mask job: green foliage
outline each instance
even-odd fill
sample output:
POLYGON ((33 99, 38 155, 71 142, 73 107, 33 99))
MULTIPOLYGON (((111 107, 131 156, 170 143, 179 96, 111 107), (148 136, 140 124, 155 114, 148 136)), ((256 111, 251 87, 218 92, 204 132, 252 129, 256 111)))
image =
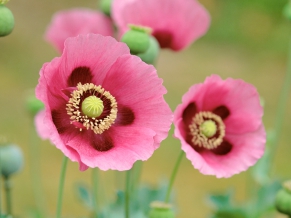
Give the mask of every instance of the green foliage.
POLYGON ((76 186, 76 192, 78 197, 81 201, 83 205, 87 207, 88 209, 92 210, 94 206, 93 203, 93 199, 92 192, 86 185, 82 183, 78 183, 76 186))
POLYGON ((212 218, 264 218, 270 213, 275 212, 274 204, 275 196, 280 187, 280 184, 277 180, 269 184, 266 184, 253 193, 254 195, 250 198, 248 202, 240 205, 236 204, 233 198, 233 191, 229 191, 224 194, 214 194, 209 197, 210 201, 214 206, 214 210, 212 218))
MULTIPOLYGON (((149 213, 150 207, 151 202, 159 200, 163 200, 165 196, 167 187, 167 183, 163 182, 156 188, 151 187, 146 185, 141 185, 131 196, 131 203, 130 208, 131 212, 131 216, 135 218, 147 218, 147 214, 149 213)), ((123 191, 117 191, 115 201, 110 203, 104 207, 98 215, 98 218, 124 218, 124 213, 125 195, 123 191)), ((76 186, 76 192, 83 205, 93 212, 93 200, 92 191, 89 187, 79 182, 76 186)))

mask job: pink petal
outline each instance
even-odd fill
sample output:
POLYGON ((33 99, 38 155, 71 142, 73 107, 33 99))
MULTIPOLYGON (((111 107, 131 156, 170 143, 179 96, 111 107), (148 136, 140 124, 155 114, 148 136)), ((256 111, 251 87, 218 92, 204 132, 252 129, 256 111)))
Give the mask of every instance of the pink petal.
MULTIPOLYGON (((243 134, 233 135, 228 135, 224 138, 233 145, 232 149, 228 154, 224 155, 215 155, 214 153, 210 152, 201 153, 202 158, 203 157, 205 165, 200 168, 200 171, 204 174, 208 174, 215 175, 219 178, 224 177, 230 177, 233 175, 246 170, 251 166, 252 166, 263 156, 265 148, 266 138, 266 133, 262 124, 257 131, 252 132, 243 134)), ((192 161, 194 166, 193 159, 192 161)))
MULTIPOLYGON (((100 136, 103 137, 110 137, 110 141, 112 141, 113 148, 107 151, 99 151, 94 148, 91 143, 95 140, 92 138, 88 139, 78 135, 70 141, 69 140, 68 145, 78 152, 81 158, 82 163, 91 167, 97 167, 103 170, 110 170, 108 169, 124 171, 130 169, 135 161, 140 160, 147 160, 152 154, 154 150, 154 140, 153 138, 155 134, 153 130, 145 128, 119 127, 115 127, 110 129, 110 134, 106 136, 100 136)), ((91 137, 100 137, 95 134, 91 137)))
MULTIPOLYGON (((226 138, 233 146, 231 151, 225 155, 217 155, 210 151, 206 150, 200 153, 196 152, 185 140, 184 136, 175 128, 175 136, 181 140, 182 148, 185 151, 187 159, 189 159, 194 167, 199 170, 202 174, 209 175, 214 175, 218 178, 227 178, 246 170, 251 166, 253 166, 262 156, 264 152, 266 140, 266 134, 263 125, 261 125, 258 130, 253 132, 247 133, 240 135, 227 135, 226 138)), ((181 119, 178 125, 183 125, 181 119)))
POLYGON ((95 11, 89 9, 81 8, 77 8, 58 12, 53 16, 51 24, 49 25, 45 34, 45 38, 57 48, 61 53, 64 48, 64 44, 65 40, 69 37, 74 37, 80 34, 86 34, 91 33, 100 34, 106 36, 113 36, 113 29, 111 20, 101 12, 95 11))
MULTIPOLYGON (((123 43, 117 42, 114 38, 110 37, 105 37, 101 35, 89 34, 85 35, 80 35, 75 38, 70 38, 66 40, 65 44, 65 48, 63 53, 60 67, 59 71, 65 78, 69 79, 75 69, 79 67, 87 67, 92 76, 92 80, 96 84, 102 84, 105 76, 111 66, 116 60, 120 56, 124 54, 129 54, 129 48, 123 43)), ((79 77, 76 81, 78 81, 79 77)))
POLYGON ((128 24, 133 24, 146 26, 153 29, 153 35, 157 38, 160 43, 161 47, 168 47, 177 51, 183 49, 188 46, 194 41, 204 35, 208 29, 210 22, 210 17, 208 13, 204 8, 204 7, 194 0, 149 0, 145 1, 139 0, 126 1, 122 0, 114 0, 112 8, 112 12, 113 18, 121 32, 124 33, 128 28, 128 24))
MULTIPOLYGON (((65 145, 52 119, 52 117, 50 111, 46 109, 46 110, 40 112, 35 121, 36 121, 36 125, 38 134, 39 134, 42 139, 49 139, 52 144, 53 144, 65 154, 65 156, 69 157, 72 161, 78 161, 80 158, 78 154, 73 150, 65 145)), ((79 168, 85 169, 85 167, 83 166, 79 168)))
MULTIPOLYGON (((172 112, 162 96, 167 92, 165 88, 162 84, 162 79, 158 78, 155 68, 151 65, 148 65, 141 61, 139 57, 128 55, 123 55, 113 64, 106 77, 103 84, 103 88, 110 91, 111 94, 116 98, 118 105, 125 106, 133 112, 134 116, 133 121, 129 123, 131 127, 140 127, 151 128, 156 132, 155 141, 155 147, 157 148, 162 140, 166 138, 171 125, 172 117, 172 112)), ((118 117, 122 117, 124 110, 120 111, 119 109, 118 117)), ((118 125, 118 119, 116 123, 118 125)))
POLYGON ((35 118, 34 122, 35 121, 36 130, 41 139, 43 139, 44 140, 49 138, 49 130, 45 124, 44 122, 45 114, 45 110, 41 110, 43 111, 39 111, 36 115, 35 118))
POLYGON ((104 77, 111 66, 121 54, 129 54, 129 49, 125 44, 117 42, 116 40, 111 37, 106 37, 99 35, 90 34, 86 35, 81 35, 75 38, 69 38, 65 43, 68 48, 65 48, 61 58, 54 58, 51 62, 44 64, 40 72, 39 82, 36 89, 36 96, 44 102, 47 101, 47 86, 49 86, 50 93, 55 96, 64 96, 59 90, 65 90, 69 88, 68 85, 76 87, 76 82, 87 83, 94 79, 97 84, 102 84, 104 77))

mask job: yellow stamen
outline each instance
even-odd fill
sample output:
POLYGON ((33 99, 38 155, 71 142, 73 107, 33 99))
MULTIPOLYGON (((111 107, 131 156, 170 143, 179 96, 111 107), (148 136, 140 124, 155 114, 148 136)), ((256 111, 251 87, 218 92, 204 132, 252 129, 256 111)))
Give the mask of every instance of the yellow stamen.
POLYGON ((214 149, 218 147, 222 142, 225 135, 225 126, 222 120, 218 115, 214 114, 211 112, 199 112, 193 117, 192 122, 189 126, 190 132, 193 137, 192 140, 193 144, 197 145, 197 146, 206 148, 207 149, 214 149))
MULTIPOLYGON (((84 128, 88 130, 90 129, 96 134, 102 134, 105 130, 109 129, 114 122, 117 117, 117 103, 115 99, 109 92, 104 90, 101 86, 97 86, 91 83, 82 84, 78 82, 77 89, 72 92, 71 97, 67 104, 67 113, 70 117, 72 123, 77 122, 82 123, 84 128), (102 96, 98 99, 101 101, 107 101, 109 105, 110 111, 106 112, 109 114, 107 116, 101 119, 98 119, 98 116, 94 117, 95 115, 91 117, 83 111, 88 109, 83 109, 83 105, 84 104, 80 105, 81 99, 85 93, 87 97, 89 95, 83 102, 90 97, 97 98, 96 96, 102 96), (82 110, 79 109, 82 108, 82 110)), ((86 107, 87 103, 85 103, 84 108, 86 107)), ((103 109, 99 116, 101 115, 104 109, 103 109)), ((94 102, 99 100, 95 99, 94 102)), ((92 103, 90 99, 88 101, 92 103)), ((102 103, 102 104, 104 108, 104 103, 102 103)), ((79 129, 82 131, 82 128, 79 129)))

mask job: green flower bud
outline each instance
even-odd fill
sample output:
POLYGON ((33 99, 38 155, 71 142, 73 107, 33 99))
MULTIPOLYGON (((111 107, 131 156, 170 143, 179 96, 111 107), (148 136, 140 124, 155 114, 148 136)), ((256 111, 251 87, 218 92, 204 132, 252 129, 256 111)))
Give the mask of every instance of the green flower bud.
POLYGON ((145 27, 130 25, 130 30, 128 31, 122 36, 121 41, 127 44, 127 45, 130 49, 130 52, 133 54, 137 54, 146 52, 150 45, 150 38, 149 34, 151 31, 151 29, 145 27))
POLYGON ((283 14, 286 19, 291 20, 291 1, 290 1, 284 6, 283 10, 283 14))
POLYGON ((291 216, 291 180, 288 181, 284 183, 283 184, 283 188, 277 192, 277 194, 275 200, 275 205, 277 210, 282 213, 287 215, 291 216))
POLYGON ((26 102, 26 107, 28 111, 29 111, 32 116, 35 116, 39 111, 44 109, 44 104, 39 100, 34 96, 36 95, 31 95, 27 97, 26 102))
POLYGON ((110 16, 111 12, 111 8, 112 0, 101 0, 100 3, 100 8, 102 12, 108 16, 110 16))
POLYGON ((7 7, 2 4, 0 4, 0 37, 5 36, 11 33, 14 27, 14 17, 12 13, 7 7))
POLYGON ((8 0, 0 0, 0 4, 5 4, 10 1, 8 0))
POLYGON ((150 44, 146 52, 138 54, 136 55, 138 56, 145 62, 149 64, 155 64, 157 58, 159 54, 160 48, 159 44, 155 37, 151 36, 150 37, 150 44))
POLYGON ((172 209, 170 204, 167 204, 163 202, 152 202, 151 207, 151 209, 149 213, 149 218, 175 218, 175 215, 172 209))
POLYGON ((4 177, 8 177, 17 172, 21 170, 23 166, 23 157, 22 152, 18 146, 11 144, 6 144, 1 146, 0 147, 0 156, 1 172, 4 177))

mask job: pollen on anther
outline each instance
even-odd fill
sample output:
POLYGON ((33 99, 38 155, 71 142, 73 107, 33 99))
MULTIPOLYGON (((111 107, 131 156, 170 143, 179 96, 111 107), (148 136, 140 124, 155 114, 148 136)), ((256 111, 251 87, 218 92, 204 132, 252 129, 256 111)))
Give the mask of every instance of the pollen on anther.
MULTIPOLYGON (((78 83, 77 85, 77 89, 71 93, 71 97, 66 105, 67 114, 69 115, 71 120, 73 120, 71 123, 75 121, 82 123, 84 127, 88 130, 92 130, 96 134, 101 134, 112 125, 117 117, 117 103, 115 99, 109 92, 104 90, 101 86, 97 86, 92 83, 88 83, 84 84, 78 83), (89 117, 80 111, 81 107, 80 107, 85 97, 82 97, 85 95, 86 97, 91 96, 96 96, 107 99, 111 103, 106 107, 110 107, 105 110, 105 118, 102 114, 103 119, 98 119, 98 117, 89 117)), ((82 131, 82 128, 79 130, 82 131)))
POLYGON ((218 147, 223 141, 223 139, 225 135, 225 126, 222 120, 218 115, 214 114, 211 112, 199 112, 192 118, 192 122, 189 126, 189 129, 192 136, 192 141, 194 145, 208 149, 214 149, 218 147), (215 132, 209 135, 205 134, 205 132, 203 132, 203 127, 201 130, 201 126, 206 122, 208 122, 211 121, 215 123, 216 129, 215 127, 215 132))

